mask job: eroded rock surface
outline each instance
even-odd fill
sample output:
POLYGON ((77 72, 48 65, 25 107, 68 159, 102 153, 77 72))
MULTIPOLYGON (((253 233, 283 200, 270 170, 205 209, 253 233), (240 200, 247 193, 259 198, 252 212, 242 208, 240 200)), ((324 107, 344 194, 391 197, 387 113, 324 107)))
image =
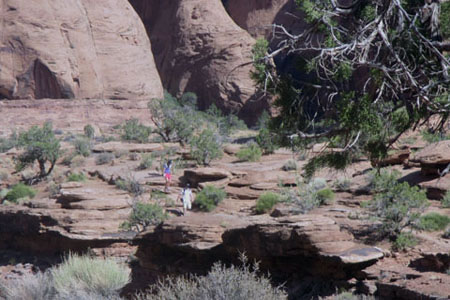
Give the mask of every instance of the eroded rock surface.
POLYGON ((450 163, 450 140, 446 140, 435 143, 433 143, 427 146, 420 151, 416 153, 412 161, 420 163, 422 169, 422 173, 426 175, 431 174, 437 175, 447 167, 450 163))
POLYGON ((202 108, 208 107, 212 103, 225 110, 234 112, 247 121, 255 122, 263 108, 267 108, 267 99, 256 94, 254 83, 250 76, 251 64, 238 67, 239 65, 250 62, 252 58, 251 51, 254 40, 247 32, 235 24, 225 10, 220 0, 178 0, 168 1, 152 0, 148 1, 140 0, 130 0, 132 4, 143 20, 152 43, 152 47, 156 62, 164 87, 170 92, 177 95, 187 92, 195 92, 199 98, 199 103, 202 108))
POLYGON ((0 5, 0 29, 2 33, 0 39, 0 99, 84 98, 129 99, 146 99, 162 96, 163 91, 160 79, 152 56, 150 43, 143 25, 127 0, 65 0, 57 1, 1 0, 0 5))

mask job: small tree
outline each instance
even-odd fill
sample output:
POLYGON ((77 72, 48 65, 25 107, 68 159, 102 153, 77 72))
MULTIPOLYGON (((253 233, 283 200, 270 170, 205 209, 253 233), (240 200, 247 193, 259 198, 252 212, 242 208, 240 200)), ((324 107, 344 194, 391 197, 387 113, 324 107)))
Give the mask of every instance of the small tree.
POLYGON ((19 134, 18 146, 25 149, 25 152, 19 156, 16 166, 17 170, 21 170, 37 161, 39 165, 40 172, 38 176, 39 179, 48 176, 52 171, 60 154, 60 144, 58 139, 56 139, 52 129, 52 125, 50 122, 46 122, 41 129, 40 127, 34 126, 27 131, 19 134), (46 162, 50 163, 50 167, 47 171, 46 167, 46 162))
POLYGON ((222 201, 224 200, 226 196, 226 192, 224 190, 211 185, 208 185, 198 193, 195 200, 195 205, 201 209, 201 210, 210 212, 210 211, 214 210, 217 205, 222 201))
POLYGON ((220 135, 210 129, 205 129, 197 136, 193 137, 190 144, 191 148, 191 156, 200 164, 209 165, 212 160, 222 157, 223 153, 221 148, 222 144, 222 140, 220 135))
POLYGON ((87 124, 86 126, 85 124, 83 131, 84 131, 84 135, 88 138, 90 139, 94 138, 95 134, 95 130, 93 126, 89 124, 87 124))
POLYGON ((148 142, 148 138, 150 133, 150 128, 147 127, 139 122, 139 120, 134 118, 134 119, 127 120, 123 126, 122 130, 123 130, 122 136, 121 136, 123 140, 128 141, 136 141, 134 142, 144 143, 148 142))
POLYGON ((130 230, 134 230, 138 232, 144 231, 148 226, 153 225, 157 225, 161 223, 168 218, 167 213, 157 204, 153 204, 143 203, 137 202, 133 207, 132 211, 127 221, 121 224, 122 229, 130 230))

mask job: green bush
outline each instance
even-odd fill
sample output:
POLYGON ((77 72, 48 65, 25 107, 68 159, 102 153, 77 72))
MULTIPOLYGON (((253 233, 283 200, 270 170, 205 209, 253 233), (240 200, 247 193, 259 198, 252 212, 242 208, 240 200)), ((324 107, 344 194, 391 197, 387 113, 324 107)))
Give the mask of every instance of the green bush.
POLYGON ((18 203, 18 200, 27 197, 32 198, 36 195, 36 191, 32 188, 22 183, 17 183, 19 184, 14 185, 11 189, 6 195, 5 199, 9 201, 14 203, 18 203))
POLYGON ((102 165, 107 164, 113 161, 115 157, 114 154, 107 152, 106 152, 98 155, 95 160, 96 165, 102 165))
POLYGON ((127 141, 132 141, 140 143, 144 143, 148 142, 149 135, 151 131, 150 128, 147 127, 141 124, 140 124, 139 120, 134 118, 134 119, 127 120, 123 126, 122 127, 122 134, 121 136, 122 140, 127 141))
POLYGON ((366 206, 372 211, 378 219, 382 221, 381 233, 395 239, 400 233, 402 229, 415 223, 428 204, 425 191, 421 190, 417 187, 411 187, 407 182, 397 183, 397 174, 384 174, 375 181, 374 189, 379 191, 372 200, 368 202, 366 206))
POLYGON ((130 276, 129 272, 124 266, 120 265, 111 259, 102 259, 85 256, 79 256, 75 254, 69 254, 60 265, 51 269, 54 285, 56 289, 60 294, 65 295, 82 290, 91 293, 95 293, 104 296, 116 296, 119 290, 127 284, 130 280, 130 276))
POLYGON ((82 173, 72 173, 67 177, 67 181, 70 182, 82 182, 87 180, 87 177, 82 173))
POLYGON ((376 193, 388 191, 398 184, 398 180, 401 174, 399 171, 395 170, 390 171, 386 169, 379 170, 375 170, 369 173, 369 187, 372 192, 376 193))
POLYGON ((207 275, 202 277, 196 276, 187 277, 169 278, 153 287, 151 293, 138 295, 135 300, 172 299, 196 299, 221 300, 225 299, 240 300, 248 300, 252 299, 265 300, 286 300, 287 296, 280 287, 273 287, 269 278, 263 275, 259 276, 260 273, 258 264, 250 265, 244 260, 243 266, 239 267, 233 266, 227 267, 219 262, 215 263, 207 275))
POLYGON ((333 191, 329 188, 325 188, 318 191, 317 192, 316 196, 320 203, 321 204, 331 204, 334 199, 335 195, 333 191))
POLYGON ((262 151, 260 147, 256 144, 252 143, 246 147, 239 150, 236 154, 237 157, 242 161, 247 161, 254 162, 259 161, 262 155, 262 151))
POLYGON ((168 218, 168 214, 164 211, 162 207, 157 204, 141 203, 139 202, 134 205, 131 213, 127 221, 121 224, 121 229, 130 230, 134 230, 138 232, 144 231, 148 226, 153 225, 158 225, 168 218))
POLYGON ((153 164, 154 160, 154 159, 153 155, 149 154, 143 154, 141 158, 141 161, 138 167, 139 170, 143 170, 151 168, 153 164))
POLYGON ((18 144, 18 135, 14 132, 8 137, 10 138, 3 139, 5 138, 0 138, 0 153, 6 152, 11 149, 17 146, 18 144))
POLYGON ((280 201, 280 195, 272 192, 266 192, 260 196, 256 204, 256 205, 255 209, 256 213, 261 214, 269 212, 273 207, 276 204, 280 201))
POLYGON ((55 138, 55 136, 53 132, 51 123, 47 122, 40 128, 36 126, 31 127, 28 131, 19 133, 18 146, 20 148, 24 148, 25 152, 19 156, 16 166, 16 170, 21 170, 37 161, 39 165, 40 172, 38 176, 40 178, 48 176, 52 171, 56 162, 60 155, 60 147, 59 140, 55 138), (51 165, 47 171, 45 165, 48 161, 51 165))
POLYGON ((194 204, 201 209, 201 210, 210 212, 210 211, 214 210, 217 205, 222 201, 223 201, 226 196, 226 192, 224 190, 211 185, 208 185, 198 193, 195 200, 194 204))
POLYGON ((50 273, 43 273, 39 272, 36 274, 26 273, 18 278, 3 282, 3 284, 0 280, 0 294, 2 297, 2 299, 11 300, 49 300, 56 299, 57 293, 54 287, 53 283, 53 279, 50 273))
POLYGON ((450 136, 442 132, 431 132, 427 130, 424 131, 422 131, 422 137, 425 141, 429 143, 433 143, 445 140, 449 140, 450 136))
POLYGON ((89 124, 88 124, 86 125, 85 125, 83 129, 84 133, 85 136, 90 139, 93 139, 95 135, 95 130, 93 126, 89 124))
POLYGON ((92 149, 91 141, 85 138, 79 137, 74 140, 73 143, 75 150, 75 154, 81 155, 84 157, 89 157, 91 154, 91 147, 92 149))
POLYGON ((411 248, 418 244, 418 240, 414 237, 412 233, 408 232, 404 233, 402 233, 398 234, 392 246, 393 249, 397 251, 403 251, 409 248, 411 248))
POLYGON ((222 147, 222 140, 220 136, 211 129, 204 129, 198 136, 194 136, 191 140, 190 144, 191 148, 191 155, 193 159, 197 161, 197 163, 205 165, 209 165, 211 161, 219 158, 223 156, 222 147))
POLYGON ((338 178, 334 183, 334 187, 339 190, 341 191, 345 191, 349 189, 350 189, 351 185, 351 181, 349 179, 343 178, 338 178))
POLYGON ((441 199, 441 204, 443 208, 450 208, 450 191, 447 191, 444 196, 442 200, 441 199))
POLYGON ((285 171, 290 171, 297 170, 298 166, 297 167, 297 162, 294 160, 291 159, 289 160, 282 166, 282 170, 285 171))
POLYGON ((276 142, 274 141, 275 137, 271 135, 269 129, 265 128, 261 128, 256 138, 256 142, 258 145, 262 150, 264 154, 270 154, 275 152, 275 151, 278 147, 276 142))
POLYGON ((134 196, 136 197, 143 194, 144 191, 142 186, 141 185, 136 179, 132 178, 128 178, 124 180, 120 179, 116 180, 115 183, 116 187, 120 189, 128 192, 134 196))
POLYGON ((419 219, 417 227, 418 226, 421 230, 432 231, 437 231, 444 230, 450 223, 450 217, 436 213, 432 212, 421 216, 419 219))

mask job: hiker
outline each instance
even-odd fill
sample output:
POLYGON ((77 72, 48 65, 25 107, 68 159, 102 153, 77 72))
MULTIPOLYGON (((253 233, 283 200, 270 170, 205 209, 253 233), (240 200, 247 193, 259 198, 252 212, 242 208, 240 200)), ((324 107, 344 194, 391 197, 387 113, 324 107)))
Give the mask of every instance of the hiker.
POLYGON ((171 171, 172 165, 172 160, 168 160, 168 161, 165 165, 164 163, 163 170, 164 174, 163 175, 165 179, 165 187, 164 192, 167 193, 168 193, 171 180, 171 175, 172 169, 171 171))
POLYGON ((190 184, 186 184, 186 186, 182 191, 180 195, 177 200, 177 201, 181 198, 183 205, 183 215, 186 215, 186 210, 191 210, 192 208, 193 196, 192 191, 190 187, 190 184))

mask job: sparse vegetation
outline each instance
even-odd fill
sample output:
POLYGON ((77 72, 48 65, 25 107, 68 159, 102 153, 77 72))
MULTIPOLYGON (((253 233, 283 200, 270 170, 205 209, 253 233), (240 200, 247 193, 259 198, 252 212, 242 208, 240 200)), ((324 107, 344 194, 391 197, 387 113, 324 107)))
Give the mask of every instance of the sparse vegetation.
POLYGON ((11 188, 7 194, 6 193, 5 199, 9 201, 9 202, 18 203, 20 199, 27 198, 32 198, 36 195, 36 191, 32 188, 22 183, 18 183, 11 188))
POLYGON ((247 161, 254 162, 259 161, 262 155, 262 150, 257 144, 253 143, 248 144, 246 147, 239 150, 236 154, 237 157, 242 161, 247 161))
POLYGON ((88 124, 86 125, 85 125, 83 129, 84 133, 84 134, 87 138, 92 139, 95 137, 95 130, 93 126, 89 124, 88 124))
POLYGON ((92 147, 91 142, 89 139, 82 137, 77 137, 73 142, 73 143, 75 150, 75 155, 77 154, 82 156, 85 157, 89 157, 91 154, 91 149, 92 147))
POLYGON ((143 187, 142 186, 137 180, 132 177, 130 177, 126 179, 125 180, 121 179, 116 180, 115 183, 116 187, 120 189, 128 192, 134 196, 136 197, 142 195, 144 191, 143 187))
POLYGON ((303 183, 299 182, 297 188, 291 188, 285 189, 281 191, 282 196, 281 201, 285 202, 290 203, 298 207, 302 213, 306 213, 319 206, 328 203, 332 201, 334 197, 334 193, 328 188, 326 183, 324 179, 318 178, 314 178, 308 183, 303 183))
POLYGON ((421 216, 418 221, 417 225, 419 229, 427 231, 437 231, 444 230, 450 223, 450 217, 448 216, 432 212, 421 216))
POLYGON ((14 132, 7 138, 0 138, 0 153, 6 152, 11 149, 17 146, 18 144, 18 136, 16 132, 14 132))
POLYGON ((254 299, 263 300, 286 300, 287 296, 280 287, 273 287, 268 277, 260 274, 259 266, 256 264, 250 266, 244 258, 242 267, 233 266, 227 267, 219 262, 215 263, 207 275, 202 277, 198 276, 171 278, 165 280, 154 286, 151 293, 137 295, 136 300, 171 299, 198 299, 219 300, 223 299, 244 300, 254 299))
POLYGON ((406 233, 402 233, 398 234, 394 242, 393 243, 392 248, 397 251, 404 251, 409 248, 411 248, 418 244, 418 240, 415 238, 413 234, 409 232, 404 232, 406 233))
POLYGON ((18 147, 25 149, 25 152, 20 155, 17 162, 16 167, 17 170, 21 170, 37 161, 39 165, 40 172, 36 179, 40 179, 49 175, 52 171, 60 154, 60 147, 59 140, 55 138, 51 123, 47 122, 40 128, 36 126, 31 127, 28 131, 19 133, 18 147), (50 163, 50 167, 47 171, 46 167, 46 162, 50 163))
POLYGON ((291 159, 289 160, 282 166, 282 170, 285 171, 290 171, 297 170, 298 166, 297 167, 297 162, 295 160, 291 159))
POLYGON ((134 204, 134 205, 131 213, 127 221, 121 224, 121 229, 128 230, 133 230, 137 232, 143 231, 149 226, 154 225, 158 225, 168 218, 168 214, 164 211, 162 207, 157 204, 145 203, 138 202, 134 204))
POLYGON ((107 152, 106 152, 98 155, 95 160, 96 165, 102 165, 110 163, 114 160, 115 157, 114 154, 107 152))
POLYGON ((256 138, 256 142, 258 145, 262 150, 264 154, 270 154, 275 152, 275 151, 278 147, 275 141, 276 137, 272 134, 270 133, 269 129, 265 128, 261 128, 256 138))
POLYGON ((447 191, 441 201, 441 204, 443 208, 450 208, 450 191, 447 191))
POLYGON ((191 155, 193 159, 197 161, 197 163, 205 165, 209 165, 211 161, 219 158, 223 156, 222 147, 222 141, 220 136, 211 129, 204 129, 198 136, 194 136, 191 141, 191 155))
POLYGON ((276 204, 280 201, 280 195, 272 192, 266 192, 260 196, 256 204, 255 209, 256 213, 261 214, 269 212, 273 207, 276 204))
POLYGON ((349 179, 345 178, 339 178, 335 181, 334 186, 337 190, 343 191, 347 191, 346 190, 350 189, 351 185, 351 181, 349 179))
POLYGON ((450 139, 450 135, 449 135, 442 131, 434 132, 428 130, 424 130, 423 132, 422 130, 422 137, 425 141, 429 143, 433 143, 441 141, 450 139))
POLYGON ((87 177, 82 173, 72 173, 68 175, 67 180, 69 182, 83 182, 87 180, 87 177))
POLYGON ((148 142, 149 135, 151 131, 151 129, 150 128, 146 126, 141 124, 138 119, 131 119, 126 121, 124 125, 122 127, 122 134, 121 136, 122 140, 127 141, 131 141, 140 143, 144 143, 148 142))
POLYGON ((211 185, 208 185, 198 193, 195 200, 194 204, 201 209, 201 210, 210 212, 210 211, 214 210, 217 205, 222 201, 223 201, 226 196, 226 192, 222 189, 215 187, 211 185))
POLYGON ((143 170, 151 168, 153 164, 154 160, 154 158, 152 154, 143 154, 141 158, 141 161, 138 167, 139 170, 143 170))
POLYGON ((320 203, 321 204, 330 204, 333 202, 335 195, 333 191, 329 188, 325 188, 318 191, 317 192, 316 196, 320 203))

